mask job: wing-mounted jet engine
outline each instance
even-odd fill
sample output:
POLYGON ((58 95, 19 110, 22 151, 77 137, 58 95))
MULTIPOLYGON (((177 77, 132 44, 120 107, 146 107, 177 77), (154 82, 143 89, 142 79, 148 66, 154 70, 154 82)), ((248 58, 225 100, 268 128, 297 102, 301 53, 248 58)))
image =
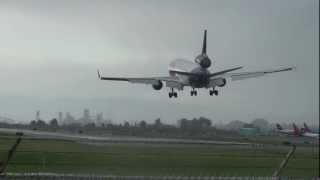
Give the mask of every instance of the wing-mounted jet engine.
POLYGON ((156 90, 161 90, 163 86, 162 80, 161 82, 160 79, 157 84, 152 84, 153 89, 156 90))

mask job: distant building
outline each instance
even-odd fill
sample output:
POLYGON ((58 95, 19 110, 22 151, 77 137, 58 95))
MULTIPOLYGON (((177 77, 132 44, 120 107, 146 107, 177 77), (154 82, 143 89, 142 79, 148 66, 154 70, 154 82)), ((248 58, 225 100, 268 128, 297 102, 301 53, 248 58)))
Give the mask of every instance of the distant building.
POLYGON ((97 123, 100 127, 103 123, 103 113, 97 113, 96 118, 96 125, 97 123))
POLYGON ((244 127, 244 126, 246 123, 239 120, 235 120, 230 122, 225 126, 225 129, 230 130, 232 130, 237 131, 243 127, 244 127))
POLYGON ((88 109, 84 109, 83 116, 84 119, 89 120, 90 120, 90 110, 88 109))
POLYGON ((82 125, 86 125, 90 123, 94 123, 93 122, 90 115, 90 110, 88 109, 84 109, 83 112, 83 116, 81 118, 77 119, 77 122, 81 124, 82 125))
POLYGON ((240 128, 240 134, 247 137, 254 136, 255 136, 259 134, 259 130, 257 128, 253 127, 244 127, 240 128))
POLYGON ((98 113, 96 116, 98 122, 101 122, 103 119, 103 113, 98 113))
POLYGON ((207 128, 211 127, 212 123, 211 124, 211 120, 208 119, 203 117, 201 117, 198 119, 194 118, 193 120, 189 120, 184 118, 178 121, 178 126, 181 128, 186 129, 184 128, 191 129, 198 129, 207 128))
POLYGON ((36 111, 36 115, 35 119, 36 121, 40 120, 40 111, 38 111, 40 110, 36 111))
POLYGON ((58 122, 61 123, 63 122, 63 114, 64 113, 60 112, 58 114, 58 122))
POLYGON ((71 124, 76 122, 74 117, 69 113, 71 112, 67 112, 65 116, 64 123, 65 124, 71 124))

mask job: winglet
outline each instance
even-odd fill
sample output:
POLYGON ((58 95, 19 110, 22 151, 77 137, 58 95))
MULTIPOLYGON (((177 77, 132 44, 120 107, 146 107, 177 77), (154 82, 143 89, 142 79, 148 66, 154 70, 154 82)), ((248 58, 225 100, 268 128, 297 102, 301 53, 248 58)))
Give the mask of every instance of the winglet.
POLYGON ((202 54, 206 54, 206 50, 207 38, 207 30, 204 30, 204 36, 202 50, 202 54))
POLYGON ((101 77, 99 69, 97 69, 98 78, 101 79, 101 77))

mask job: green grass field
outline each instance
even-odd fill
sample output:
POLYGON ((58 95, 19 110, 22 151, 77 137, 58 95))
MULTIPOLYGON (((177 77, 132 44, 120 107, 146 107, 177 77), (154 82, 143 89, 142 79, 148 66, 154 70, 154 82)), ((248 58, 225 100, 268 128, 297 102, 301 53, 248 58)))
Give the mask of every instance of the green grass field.
MULTIPOLYGON (((279 165, 286 153, 289 151, 290 147, 278 146, 267 146, 263 148, 255 148, 247 146, 205 145, 134 144, 113 143, 99 146, 83 144, 69 141, 28 139, 24 137, 7 169, 8 172, 51 172, 88 174, 93 173, 119 175, 168 175, 199 176, 220 175, 231 176, 235 175, 242 176, 271 176, 273 172, 279 165)), ((310 177, 319 175, 319 163, 318 148, 312 153, 312 147, 297 147, 296 153, 282 173, 283 176, 304 177, 310 177)), ((15 141, 15 137, 11 136, 0 135, 0 159, 4 160, 8 150, 15 141)))

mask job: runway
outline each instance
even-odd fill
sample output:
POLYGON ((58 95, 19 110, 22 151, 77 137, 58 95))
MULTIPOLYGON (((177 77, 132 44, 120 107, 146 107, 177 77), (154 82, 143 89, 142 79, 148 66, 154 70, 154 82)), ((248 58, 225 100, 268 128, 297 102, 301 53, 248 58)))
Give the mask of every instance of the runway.
MULTIPOLYGON (((118 143, 153 143, 176 144, 202 144, 223 145, 252 145, 252 143, 248 143, 228 141, 221 141, 203 140, 181 139, 158 138, 153 138, 131 137, 109 136, 97 136, 83 135, 63 133, 53 132, 39 131, 22 129, 18 129, 0 128, 0 133, 16 134, 17 132, 21 132, 25 136, 33 138, 42 139, 49 139, 66 140, 83 142, 90 143, 113 143, 111 142, 118 143)), ((92 144, 95 145, 97 144, 92 144)))

